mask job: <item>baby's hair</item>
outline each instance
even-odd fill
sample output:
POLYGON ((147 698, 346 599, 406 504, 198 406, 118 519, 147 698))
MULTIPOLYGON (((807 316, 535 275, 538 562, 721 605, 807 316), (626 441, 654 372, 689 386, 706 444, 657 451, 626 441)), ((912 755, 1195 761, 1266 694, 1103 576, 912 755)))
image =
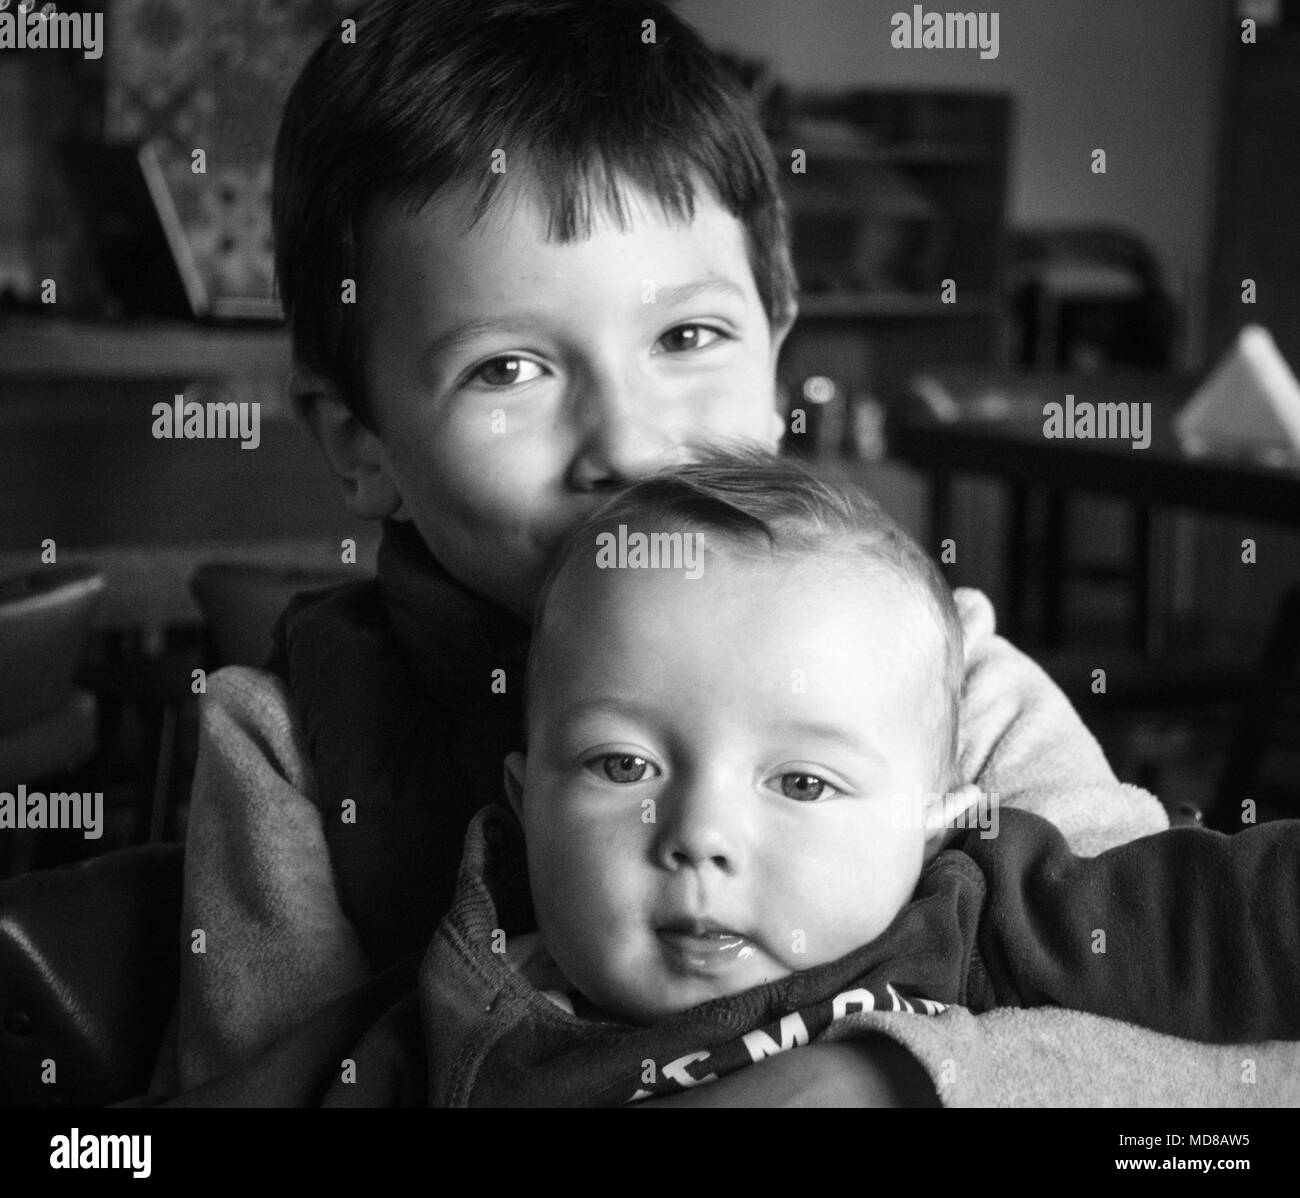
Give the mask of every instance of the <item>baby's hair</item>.
POLYGON ((549 216, 549 236, 562 243, 589 236, 598 214, 628 228, 627 185, 645 191, 672 220, 693 217, 700 178, 744 228, 751 269, 769 321, 779 327, 794 313, 795 287, 786 216, 769 146, 739 79, 661 0, 378 0, 356 11, 356 43, 332 31, 305 64, 286 102, 276 145, 272 208, 278 286, 298 363, 334 385, 355 417, 374 428, 364 389, 363 287, 357 304, 340 303, 342 280, 365 275, 361 234, 367 212, 379 201, 397 201, 413 214, 446 187, 465 182, 475 190, 465 226, 477 224, 506 188, 524 186, 549 216), (491 171, 492 154, 504 150, 507 175, 491 171))
POLYGON ((723 548, 758 560, 834 556, 846 564, 884 570, 912 589, 929 607, 942 644, 932 655, 936 677, 935 746, 945 788, 953 784, 958 748, 958 715, 964 671, 964 648, 961 624, 951 590, 935 563, 878 503, 858 487, 832 485, 798 463, 756 448, 729 447, 704 452, 696 462, 646 477, 612 498, 568 538, 552 565, 537 600, 526 690, 529 694, 547 609, 560 576, 578 559, 595 560, 598 535, 624 525, 631 531, 700 532, 713 559, 723 548))

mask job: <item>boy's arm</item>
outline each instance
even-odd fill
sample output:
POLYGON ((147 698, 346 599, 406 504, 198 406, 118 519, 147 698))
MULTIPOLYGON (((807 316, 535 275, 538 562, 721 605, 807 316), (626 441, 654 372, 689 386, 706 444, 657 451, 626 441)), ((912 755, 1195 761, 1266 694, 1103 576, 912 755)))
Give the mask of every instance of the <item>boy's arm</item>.
POLYGON ((1197 829, 1177 829, 1131 842, 1091 858, 1075 857, 1052 826, 1015 811, 1004 811, 996 837, 967 833, 961 847, 984 871, 987 889, 978 942, 988 985, 972 970, 972 992, 990 1006, 1064 1006, 1113 1017, 1181 1037, 1227 1044, 1300 1037, 1300 827, 1300 821, 1279 821, 1229 835, 1197 829))
MULTIPOLYGON (((1001 1008, 979 1016, 954 1006, 936 1017, 887 1012, 861 1012, 830 1025, 817 1045, 842 1046, 830 1042, 884 1034, 893 1038, 921 1065, 944 1106, 1049 1107, 1294 1107, 1300 1104, 1300 1042, 1284 1041, 1231 1045, 1206 1044, 1162 1034, 1118 1020, 1059 1008, 1001 1008)), ((760 1074, 761 1065, 744 1072, 760 1074)), ((804 1049, 782 1055, 797 1056, 804 1049)))
POLYGON ((200 709, 200 741, 187 830, 181 937, 181 978, 177 1014, 174 1070, 160 1063, 159 1075, 186 1090, 238 1068, 306 1014, 367 979, 372 972, 355 933, 339 907, 320 815, 312 800, 314 785, 309 759, 282 685, 271 674, 234 666, 210 675, 200 709))
POLYGON ((1118 782, 1099 747, 1062 691, 1035 662, 996 633, 992 606, 981 592, 960 588, 953 593, 962 622, 966 653, 966 668, 961 707, 959 765, 960 775, 1003 804, 1031 811, 1054 823, 1077 854, 1090 855, 1169 826, 1162 804, 1144 790, 1118 782))
POLYGON ((631 1109, 669 1107, 835 1107, 839 1108, 936 1107, 940 1103, 926 1071, 908 1049, 886 1036, 865 1032, 861 1037, 840 1043, 819 1043, 781 1053, 710 1083, 679 1094, 633 1104, 631 1109))

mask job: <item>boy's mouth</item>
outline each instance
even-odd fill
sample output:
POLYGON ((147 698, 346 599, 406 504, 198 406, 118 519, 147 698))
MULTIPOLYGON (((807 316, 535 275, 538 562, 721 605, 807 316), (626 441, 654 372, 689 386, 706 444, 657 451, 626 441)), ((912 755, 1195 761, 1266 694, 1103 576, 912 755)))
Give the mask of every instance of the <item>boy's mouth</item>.
POLYGON ((682 973, 713 975, 723 972, 754 957, 757 947, 744 935, 712 920, 685 918, 666 922, 655 930, 670 965, 682 973))

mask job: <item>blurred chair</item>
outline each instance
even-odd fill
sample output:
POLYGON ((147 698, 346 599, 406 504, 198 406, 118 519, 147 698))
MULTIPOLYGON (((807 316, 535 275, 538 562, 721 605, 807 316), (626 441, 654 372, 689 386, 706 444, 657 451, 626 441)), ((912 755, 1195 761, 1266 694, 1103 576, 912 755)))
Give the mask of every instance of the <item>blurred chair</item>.
MULTIPOLYGON (((1041 372, 1061 371, 1084 375, 1137 369, 1172 370, 1179 313, 1164 286, 1157 257, 1140 237, 1124 229, 1100 224, 1021 231, 1010 238, 1008 276, 1019 341, 1016 356, 1022 366, 1041 372)), ((1152 515, 1149 506, 1129 508, 1125 552, 1105 560, 1074 559, 1066 551, 1072 532, 1084 529, 1101 510, 1085 503, 1081 518, 1073 497, 1058 492, 1042 496, 1046 524, 1040 555, 1044 565, 1044 642, 1053 648, 1062 644, 1064 596, 1070 580, 1122 587, 1134 602, 1133 627, 1141 630, 1135 639, 1136 647, 1147 648, 1151 617, 1148 594, 1152 515)), ((1013 536, 1028 537, 1034 498, 1023 488, 1013 488, 1010 515, 1013 536)))
POLYGON ((1017 356, 1021 365, 1042 371, 1093 372, 1121 367, 1171 368, 1178 316, 1164 286, 1157 257, 1139 237, 1123 228, 1105 226, 1066 226, 1017 232, 1010 237, 1008 272, 1012 307, 1018 318, 1020 341, 1017 356))
MULTIPOLYGON (((116 851, 77 865, 33 872, 0 884, 0 1105, 37 1107, 96 1106, 129 1099, 145 1091, 176 995, 183 846, 154 843, 116 851), (54 1085, 40 1080, 45 1059, 57 1063, 54 1085)), ((215 664, 263 665, 270 651, 272 624, 295 593, 356 579, 355 570, 212 563, 197 570, 190 586, 206 620, 215 664)), ((170 786, 166 773, 170 746, 163 746, 155 795, 152 840, 159 840, 170 786)))
POLYGON ((180 917, 182 845, 155 845, 122 849, 81 863, 28 873, 0 884, 0 1107, 96 1107, 136 1096, 146 1090, 176 992, 180 917), (46 1061, 54 1062, 54 1079, 47 1080, 46 1061))
POLYGON ((1237 723, 1228 747, 1210 815, 1212 825, 1228 832, 1241 829, 1242 800, 1254 800, 1260 816, 1300 817, 1300 777, 1296 772, 1296 759, 1300 757, 1300 586, 1295 586, 1282 597, 1253 675, 1253 682, 1240 707, 1237 723), (1291 761, 1274 777, 1267 772, 1269 761, 1289 754, 1291 761))
POLYGON ((199 567, 191 579, 190 590, 203 615, 213 665, 243 665, 261 668, 267 663, 272 647, 272 628, 294 594, 357 580, 356 567, 313 568, 252 563, 212 562, 199 567))
MULTIPOLYGON (((90 567, 53 565, 0 579, 0 790, 13 792, 20 783, 34 789, 38 784, 72 775, 90 761, 96 752, 98 710, 95 696, 72 685, 89 622, 105 584, 102 575, 90 567)), ((14 831, 6 829, 0 836, 0 877, 7 876, 13 864, 14 831)))
MULTIPOLYGON (((209 670, 230 665, 264 668, 272 650, 272 628, 291 599, 299 593, 357 580, 355 567, 303 567, 290 564, 218 562, 203 563, 190 578, 190 590, 203 616, 205 641, 204 662, 209 670)), ((149 843, 163 842, 173 821, 172 810, 175 805, 174 760, 181 706, 192 698, 188 673, 172 677, 161 717, 153 797, 149 820, 149 843)))

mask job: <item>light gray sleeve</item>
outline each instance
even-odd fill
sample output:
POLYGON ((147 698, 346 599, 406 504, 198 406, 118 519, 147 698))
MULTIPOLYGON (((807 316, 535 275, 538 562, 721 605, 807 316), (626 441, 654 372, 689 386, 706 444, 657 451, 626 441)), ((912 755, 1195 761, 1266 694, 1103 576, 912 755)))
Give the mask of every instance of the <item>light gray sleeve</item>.
POLYGON ((181 934, 181 981, 175 1025, 176 1081, 186 1090, 243 1065, 280 1034, 335 996, 366 980, 372 972, 355 932, 339 906, 321 815, 313 801, 315 784, 307 751, 281 682, 263 671, 233 666, 210 675, 200 709, 200 741, 187 830, 181 934))

